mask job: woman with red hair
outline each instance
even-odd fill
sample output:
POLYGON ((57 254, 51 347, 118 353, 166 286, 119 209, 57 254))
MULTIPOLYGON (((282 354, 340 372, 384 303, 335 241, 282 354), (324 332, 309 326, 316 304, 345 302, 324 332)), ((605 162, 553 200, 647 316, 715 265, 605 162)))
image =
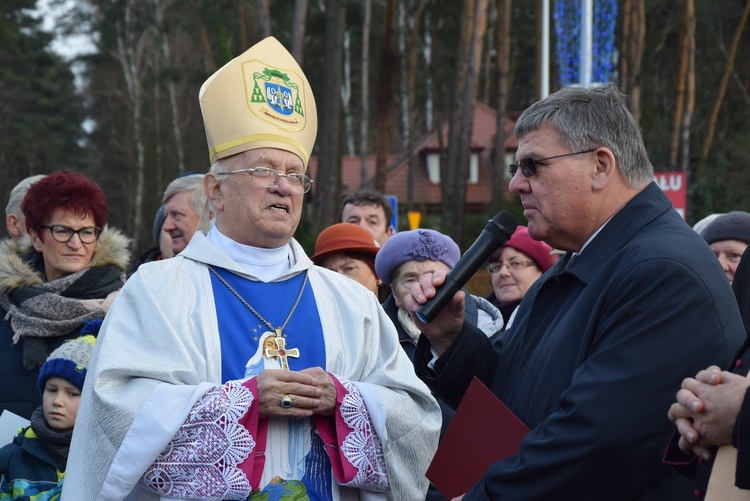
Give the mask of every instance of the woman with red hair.
POLYGON ((19 251, 7 241, 0 242, 0 320, 0 365, 0 411, 7 410, 29 419, 33 410, 41 405, 41 396, 35 388, 38 371, 50 353, 68 339, 78 337, 83 329, 96 331, 116 294, 122 286, 129 259, 129 240, 117 230, 106 228, 107 204, 104 194, 98 185, 81 174, 59 170, 32 185, 21 204, 30 238, 30 246, 19 251))

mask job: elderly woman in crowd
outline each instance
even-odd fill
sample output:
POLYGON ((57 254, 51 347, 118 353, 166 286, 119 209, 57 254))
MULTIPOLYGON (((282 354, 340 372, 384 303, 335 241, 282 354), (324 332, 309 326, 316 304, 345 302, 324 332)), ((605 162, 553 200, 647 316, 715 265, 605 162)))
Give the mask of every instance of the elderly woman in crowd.
POLYGON ((526 292, 533 283, 556 262, 558 255, 551 254, 552 248, 544 242, 535 240, 529 236, 527 226, 518 226, 511 238, 500 248, 490 256, 488 270, 490 272, 493 291, 487 299, 500 310, 504 320, 506 330, 510 325, 512 314, 520 303, 526 292))
POLYGON ((731 284, 734 279, 735 272, 743 254, 750 242, 750 213, 742 211, 734 211, 717 216, 699 233, 709 245, 722 266, 731 284))
POLYGON ((315 264, 341 274, 356 281, 370 290, 382 301, 387 297, 389 290, 378 277, 375 270, 375 257, 379 249, 370 233, 362 227, 351 223, 338 223, 325 228, 317 238, 314 253, 311 259, 315 264))
POLYGON ((25 197, 21 207, 26 219, 31 245, 17 252, 6 242, 0 243, 0 318, 4 319, 0 327, 0 410, 6 409, 28 419, 41 402, 36 386, 38 371, 50 353, 65 341, 79 336, 82 329, 92 330, 104 317, 117 292, 122 286, 129 258, 128 241, 118 230, 104 228, 108 208, 104 194, 98 185, 81 174, 59 170, 32 185, 25 197))
MULTIPOLYGON (((450 270, 455 266, 460 256, 460 250, 457 244, 449 237, 437 231, 429 229, 417 229, 398 233, 388 239, 375 257, 375 270, 384 283, 391 286, 392 293, 383 304, 383 308, 395 325, 401 346, 413 362, 420 332, 403 302, 403 297, 411 293, 411 286, 424 275, 439 270, 450 270)), ((485 299, 467 293, 465 304, 465 321, 477 326, 489 337, 502 329, 503 321, 499 311, 485 299)), ((444 401, 436 397, 441 410, 442 418, 441 438, 445 432, 455 412, 444 401)), ((431 484, 426 500, 444 499, 431 484)))
MULTIPOLYGON (((385 284, 391 286, 392 294, 383 304, 383 308, 391 318, 399 332, 402 346, 413 360, 414 351, 420 332, 402 303, 402 298, 410 292, 411 286, 425 274, 440 270, 449 270, 454 267, 460 256, 459 246, 449 237, 431 229, 416 229, 398 233, 387 240, 376 256, 375 267, 377 274, 385 284)), ((500 312, 485 299, 467 294, 466 303, 466 321, 472 322, 489 336, 501 330, 503 322, 500 312)))

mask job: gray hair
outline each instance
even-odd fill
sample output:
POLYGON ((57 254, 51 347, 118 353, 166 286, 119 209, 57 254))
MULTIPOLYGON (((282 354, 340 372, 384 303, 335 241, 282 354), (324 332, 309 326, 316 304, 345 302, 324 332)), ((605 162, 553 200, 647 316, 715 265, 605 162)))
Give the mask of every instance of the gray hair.
POLYGON ((21 212, 20 207, 25 196, 31 185, 45 177, 45 175, 34 175, 24 179, 14 186, 10 193, 8 202, 5 209, 6 217, 12 215, 20 216, 21 212))
POLYGON ((167 186, 162 199, 162 203, 166 204, 173 195, 184 192, 191 192, 190 197, 190 205, 196 213, 202 217, 198 227, 199 230, 206 231, 210 230, 210 222, 208 202, 203 185, 204 174, 191 174, 176 178, 167 186))
POLYGON ((517 122, 514 130, 516 137, 520 138, 548 124, 561 138, 564 144, 572 151, 582 151, 605 146, 612 151, 625 181, 630 188, 637 189, 645 186, 653 181, 653 166, 648 158, 640 129, 626 105, 626 97, 615 84, 609 83, 599 87, 587 89, 576 87, 564 88, 535 103, 523 112, 517 122))
POLYGON ((183 192, 191 192, 190 201, 192 207, 196 213, 200 213, 205 205, 206 197, 203 187, 203 182, 204 174, 192 174, 176 178, 168 185, 165 191, 162 199, 162 203, 166 203, 173 195, 183 192))
MULTIPOLYGON (((217 159, 210 167, 209 172, 216 175, 220 172, 225 172, 229 170, 229 164, 231 163, 234 156, 229 156, 231 157, 226 157, 217 159)), ((226 175, 223 176, 226 177, 226 175)))

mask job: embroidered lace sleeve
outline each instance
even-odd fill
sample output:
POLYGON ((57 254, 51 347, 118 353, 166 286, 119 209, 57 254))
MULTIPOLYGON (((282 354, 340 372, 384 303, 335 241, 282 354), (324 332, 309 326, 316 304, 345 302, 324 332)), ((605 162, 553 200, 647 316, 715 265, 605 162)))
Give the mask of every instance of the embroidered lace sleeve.
POLYGON ((252 435, 241 422, 253 403, 253 393, 239 381, 231 381, 209 391, 195 404, 187 419, 172 440, 141 478, 140 485, 149 491, 160 495, 179 498, 245 500, 250 495, 251 487, 247 476, 240 467, 254 449, 256 445, 252 435))
POLYGON ((333 419, 315 416, 317 431, 324 443, 331 462, 335 478, 339 484, 376 492, 387 492, 390 488, 381 441, 374 431, 369 413, 360 393, 354 384, 330 374, 337 389, 337 404, 333 419))

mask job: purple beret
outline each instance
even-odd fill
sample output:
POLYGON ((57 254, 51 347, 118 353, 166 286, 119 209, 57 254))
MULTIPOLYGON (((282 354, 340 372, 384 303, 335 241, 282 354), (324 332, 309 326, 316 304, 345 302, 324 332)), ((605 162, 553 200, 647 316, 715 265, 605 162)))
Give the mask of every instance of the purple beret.
POLYGON ((399 232, 388 239, 378 253, 375 260, 376 273, 386 285, 390 285, 395 270, 404 263, 413 260, 421 262, 429 260, 443 262, 450 268, 454 267, 460 256, 460 250, 457 244, 449 237, 437 231, 428 229, 415 229, 415 230, 399 232))

